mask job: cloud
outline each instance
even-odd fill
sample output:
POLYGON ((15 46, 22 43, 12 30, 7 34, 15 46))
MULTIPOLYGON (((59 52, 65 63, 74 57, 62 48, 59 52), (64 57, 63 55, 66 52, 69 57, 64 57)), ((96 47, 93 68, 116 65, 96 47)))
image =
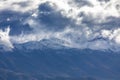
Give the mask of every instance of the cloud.
MULTIPOLYGON (((116 17, 120 17, 120 10, 119 8, 115 8, 120 5, 120 1, 118 0, 110 0, 110 1, 106 3, 105 1, 91 0, 86 0, 86 2, 90 3, 82 6, 78 5, 75 4, 78 4, 76 0, 76 2, 72 0, 64 0, 66 1, 62 0, 57 1, 55 0, 47 0, 49 1, 54 4, 55 4, 57 8, 55 8, 56 10, 61 11, 61 15, 62 13, 64 17, 65 16, 74 20, 76 20, 76 23, 81 23, 81 20, 85 18, 85 17, 84 16, 90 17, 88 18, 99 19, 95 22, 99 22, 98 23, 102 21, 102 22, 106 21, 106 18, 110 16, 116 17), (82 15, 80 14, 85 15, 83 16, 79 16, 82 15), (89 5, 90 4, 92 5, 89 5)), ((81 0, 79 3, 82 2, 81 0)))
POLYGON ((23 12, 30 11, 36 8, 38 4, 39 4, 37 0, 31 1, 33 0, 16 0, 18 1, 14 0, 10 1, 11 0, 4 0, 0 1, 1 2, 0 5, 0 10, 7 10, 5 9, 14 11, 23 12), (36 2, 35 3, 35 1, 36 1, 36 2), (34 6, 33 7, 33 5, 34 5, 34 6))
MULTIPOLYGON (((120 45, 120 26, 119 22, 120 16, 120 1, 118 0, 108 0, 110 1, 102 0, 85 0, 87 1, 79 0, 33 0, 19 0, 15 1, 5 0, 6 1, 1 1, 0 10, 7 10, 7 9, 12 11, 19 12, 23 14, 29 13, 29 16, 25 18, 23 24, 28 24, 31 29, 32 27, 32 30, 28 33, 22 32, 21 34, 17 35, 9 35, 9 30, 11 29, 7 28, 8 29, 4 31, 2 29, 0 33, 1 35, 1 41, 0 41, 3 45, 8 47, 12 49, 13 48, 15 47, 14 44, 26 44, 31 42, 31 47, 32 45, 33 47, 39 49, 37 48, 41 46, 35 46, 32 42, 35 42, 41 44, 44 40, 48 40, 48 42, 44 43, 48 46, 54 46, 55 44, 60 45, 67 47, 74 48, 85 49, 87 48, 97 50, 107 50, 109 49, 115 51, 119 51, 120 45)), ((28 44, 26 47, 28 48, 28 44)))
MULTIPOLYGON (((119 43, 120 41, 119 36, 120 32, 119 34, 119 29, 118 29, 111 31, 107 30, 103 30, 99 32, 94 32, 89 29, 74 29, 70 27, 68 27, 62 31, 56 32, 48 31, 46 32, 42 30, 42 31, 34 33, 28 34, 24 35, 26 34, 22 34, 19 36, 12 36, 11 38, 13 43, 14 42, 16 44, 22 44, 30 42, 42 42, 44 40, 48 40, 49 42, 49 43, 53 44, 51 47, 56 43, 57 43, 59 47, 59 45, 65 46, 71 48, 85 49, 87 48, 95 50, 106 50, 111 49, 111 51, 113 47, 116 48, 120 47, 119 43)), ((36 47, 37 49, 39 48, 37 47, 36 47)), ((35 45, 30 45, 33 46, 35 45)), ((50 47, 49 44, 48 46, 50 47)), ((45 42, 44 44, 46 44, 45 42)))
POLYGON ((0 47, 1 45, 3 49, 7 50, 11 50, 13 47, 14 49, 14 47, 11 42, 10 39, 9 35, 10 29, 9 27, 7 28, 3 31, 4 30, 0 30, 0 47))

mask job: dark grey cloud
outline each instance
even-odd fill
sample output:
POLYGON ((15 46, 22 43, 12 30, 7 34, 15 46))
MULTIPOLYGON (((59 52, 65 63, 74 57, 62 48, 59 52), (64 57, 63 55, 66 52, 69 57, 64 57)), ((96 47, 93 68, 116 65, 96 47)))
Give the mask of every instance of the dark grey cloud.
POLYGON ((46 2, 48 3, 44 3, 40 5, 39 6, 39 10, 38 14, 39 12, 37 19, 40 23, 45 24, 46 28, 52 30, 59 30, 64 29, 67 25, 68 27, 71 23, 74 24, 70 21, 73 21, 71 19, 66 17, 61 14, 61 12, 57 11, 54 9, 49 5, 51 3, 46 2))

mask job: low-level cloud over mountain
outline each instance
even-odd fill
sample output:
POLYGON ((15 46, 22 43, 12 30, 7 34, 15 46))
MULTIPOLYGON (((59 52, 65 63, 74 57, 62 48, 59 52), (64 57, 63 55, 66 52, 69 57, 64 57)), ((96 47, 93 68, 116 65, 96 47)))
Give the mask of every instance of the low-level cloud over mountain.
MULTIPOLYGON (((44 40, 48 40, 52 47, 55 44, 60 45, 71 48, 85 49, 86 48, 96 50, 106 50, 119 51, 120 45, 120 1, 118 0, 58 0, 28 0, 11 0, 13 1, 7 0, 1 0, 0 3, 0 16, 6 16, 4 17, 0 17, 1 21, 0 22, 0 29, 1 27, 0 34, 0 42, 3 44, 0 44, 2 48, 7 46, 7 50, 12 50, 15 46, 15 44, 19 44, 21 45, 27 43, 34 42, 38 43, 43 41, 44 40), (5 11, 9 13, 11 14, 1 14, 5 11)), ((36 46, 31 43, 31 46, 34 46, 35 49, 39 47, 40 46, 36 46)), ((44 43, 44 44, 48 44, 48 43, 44 43)))

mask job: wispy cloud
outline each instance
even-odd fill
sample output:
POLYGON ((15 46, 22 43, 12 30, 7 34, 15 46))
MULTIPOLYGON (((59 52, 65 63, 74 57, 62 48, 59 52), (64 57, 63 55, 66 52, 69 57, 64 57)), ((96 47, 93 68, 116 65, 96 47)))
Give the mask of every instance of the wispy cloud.
POLYGON ((10 49, 14 48, 10 40, 10 38, 9 34, 10 28, 9 27, 7 28, 3 31, 4 30, 0 30, 0 46, 5 50, 12 50, 10 49))

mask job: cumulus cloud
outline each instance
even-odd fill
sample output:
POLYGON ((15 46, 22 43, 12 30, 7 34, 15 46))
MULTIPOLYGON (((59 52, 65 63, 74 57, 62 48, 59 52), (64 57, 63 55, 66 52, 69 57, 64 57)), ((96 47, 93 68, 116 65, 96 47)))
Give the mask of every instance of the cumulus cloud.
POLYGON ((18 1, 14 0, 10 1, 12 0, 1 0, 0 3, 0 10, 10 10, 14 11, 23 12, 31 11, 37 8, 37 7, 40 2, 37 0, 33 0, 35 1, 31 0, 16 0, 18 1))
POLYGON ((120 1, 118 0, 110 0, 109 2, 105 2, 104 0, 103 1, 93 0, 87 0, 85 1, 89 3, 90 4, 86 4, 82 6, 80 6, 80 4, 79 4, 80 2, 81 4, 82 0, 78 2, 79 5, 77 5, 76 6, 77 2, 76 0, 76 2, 72 0, 64 0, 66 1, 62 0, 57 1, 55 0, 48 0, 49 2, 55 4, 57 8, 54 9, 57 9, 59 12, 60 10, 64 17, 65 16, 71 18, 77 21, 75 22, 77 23, 81 23, 81 20, 87 17, 85 17, 85 16, 95 19, 97 19, 96 22, 102 22, 106 21, 106 18, 111 16, 116 17, 120 17, 120 9, 116 7, 120 7, 120 1), (82 17, 81 15, 82 13, 82 17))
MULTIPOLYGON (((120 18, 120 1, 118 0, 107 0, 109 1, 103 0, 85 0, 87 1, 81 0, 32 0, 11 0, 13 1, 7 0, 2 0, 0 4, 0 11, 5 10, 9 10, 19 12, 23 14, 26 13, 30 13, 30 16, 25 19, 23 24, 29 24, 29 25, 33 30, 28 33, 24 33, 24 32, 19 35, 9 35, 9 33, 10 29, 8 27, 5 31, 1 30, 0 32, 1 36, 1 38, 0 42, 5 46, 12 48, 14 47, 13 44, 22 44, 32 42, 41 42, 44 40, 49 40, 49 43, 54 44, 60 45, 72 48, 76 48, 83 49, 87 48, 97 50, 107 50, 109 49, 119 51, 120 45, 120 26, 119 22, 120 18), (114 23, 113 19, 117 21, 114 23)), ((40 46, 36 46, 37 49, 40 46)), ((51 44, 46 44, 49 45, 51 44)), ((33 46, 35 45, 30 45, 33 46)))

